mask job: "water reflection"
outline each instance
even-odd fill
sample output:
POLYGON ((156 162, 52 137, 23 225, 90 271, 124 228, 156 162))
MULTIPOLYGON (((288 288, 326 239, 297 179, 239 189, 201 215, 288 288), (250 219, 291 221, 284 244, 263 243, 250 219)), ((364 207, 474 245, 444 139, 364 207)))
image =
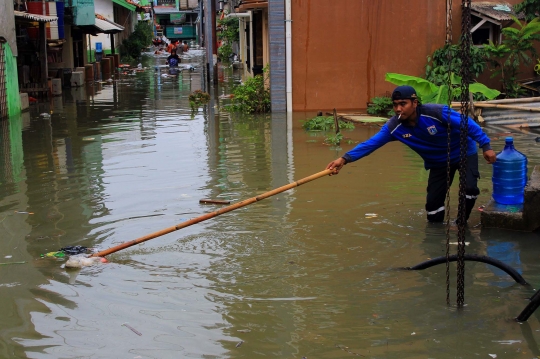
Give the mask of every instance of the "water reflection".
MULTIPOLYGON (((326 177, 252 205, 112 255, 110 264, 69 271, 60 268, 61 261, 40 258, 40 254, 71 244, 104 249, 215 210, 220 206, 198 204, 201 197, 241 201, 321 170, 338 155, 377 132, 377 127, 360 127, 346 136, 352 141, 335 150, 323 145, 321 135, 314 136, 302 130, 300 121, 311 114, 252 116, 231 115, 223 110, 222 91, 235 82, 235 75, 225 68, 220 87, 208 89, 212 96, 211 104, 192 113, 186 98, 192 90, 206 87, 200 71, 183 71, 174 77, 164 76, 158 60, 146 59, 146 71, 122 75, 115 82, 67 90, 49 104, 41 104, 22 118, 2 122, 0 206, 1 225, 0 262, 23 261, 27 264, 0 266, 0 296, 2 331, 0 335, 0 357, 73 358, 78 357, 207 358, 276 356, 329 358, 360 355, 379 358, 438 357, 465 357, 464 352, 483 357, 494 354, 501 358, 538 355, 538 312, 523 326, 511 321, 520 312, 532 292, 482 263, 466 263, 466 307, 462 312, 445 305, 446 285, 444 265, 415 273, 395 270, 445 253, 445 227, 426 224, 424 206, 427 173, 417 155, 400 144, 391 143, 363 160, 347 166, 339 176, 326 177), (53 111, 50 119, 40 118, 39 113, 53 111)), ((519 268, 534 287, 539 287, 538 234, 476 228, 481 212, 473 212, 467 236, 467 252, 491 255, 519 268)), ((528 155, 530 164, 539 163, 538 144, 529 140, 534 134, 515 130, 516 147, 528 155)), ((481 164, 480 203, 487 202, 491 189, 489 165, 481 164)), ((499 129, 489 129, 496 148, 503 145, 499 129)), ((452 192, 452 210, 457 209, 457 185, 452 192)), ((455 265, 452 265, 451 290, 455 296, 455 265)))

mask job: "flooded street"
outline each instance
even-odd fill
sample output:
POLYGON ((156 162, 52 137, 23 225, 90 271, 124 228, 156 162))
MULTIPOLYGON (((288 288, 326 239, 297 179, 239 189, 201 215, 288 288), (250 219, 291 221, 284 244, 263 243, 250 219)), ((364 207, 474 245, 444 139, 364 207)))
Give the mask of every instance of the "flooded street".
MULTIPOLYGON (((0 205, 0 358, 400 358, 532 358, 540 356, 540 311, 523 324, 514 322, 534 290, 517 284, 506 274, 483 263, 466 262, 465 307, 462 311, 446 305, 445 265, 417 272, 398 270, 445 254, 445 226, 426 224, 424 205, 428 173, 418 155, 399 143, 390 143, 367 158, 349 165, 337 176, 325 177, 268 199, 110 255, 108 263, 76 270, 61 269, 64 259, 40 258, 43 254, 76 244, 102 250, 222 208, 218 205, 198 203, 203 197, 238 202, 323 170, 329 162, 377 132, 379 127, 359 126, 344 135, 351 140, 338 150, 322 144, 324 135, 304 132, 301 125, 314 114, 239 116, 224 112, 219 101, 192 114, 187 96, 203 86, 200 58, 193 56, 194 71, 166 77, 162 58, 144 57, 145 71, 121 75, 116 82, 92 87, 67 89, 49 104, 34 105, 31 112, 2 122, 0 205), (52 111, 50 119, 39 114, 52 111)), ((540 288, 540 235, 480 228, 480 211, 474 210, 469 221, 467 253, 489 255, 512 265, 535 288, 540 288)), ((513 129, 516 147, 529 157, 529 173, 540 161, 540 143, 533 141, 540 134, 513 129)), ((488 202, 491 192, 491 167, 480 160, 480 196, 477 207, 488 202)), ((497 153, 504 147, 505 128, 485 128, 497 153)), ((455 303, 455 263, 451 265, 451 299, 455 303)), ((453 218, 457 207, 457 180, 452 191, 453 218)), ((456 242, 457 230, 452 230, 451 242, 456 242)), ((218 97, 227 90, 218 88, 218 97)))

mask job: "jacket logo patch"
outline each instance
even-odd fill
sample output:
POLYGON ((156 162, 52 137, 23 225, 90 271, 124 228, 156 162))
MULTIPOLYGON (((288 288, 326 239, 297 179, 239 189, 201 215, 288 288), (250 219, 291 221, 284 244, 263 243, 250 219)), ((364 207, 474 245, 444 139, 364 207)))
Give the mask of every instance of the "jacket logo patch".
POLYGON ((437 130, 435 126, 433 125, 434 126, 427 127, 427 131, 431 134, 429 135, 435 135, 437 132, 437 130))
POLYGON ((402 135, 403 138, 408 138, 413 136, 409 133, 405 134, 402 135))

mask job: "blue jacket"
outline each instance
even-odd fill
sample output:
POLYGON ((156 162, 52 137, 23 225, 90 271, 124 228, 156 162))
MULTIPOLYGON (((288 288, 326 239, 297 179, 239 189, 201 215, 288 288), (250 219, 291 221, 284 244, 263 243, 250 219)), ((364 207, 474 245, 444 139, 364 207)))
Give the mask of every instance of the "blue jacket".
MULTIPOLYGON (((348 162, 352 162, 368 155, 388 142, 398 140, 408 146, 422 157, 426 169, 445 167, 447 162, 447 154, 448 140, 447 128, 449 121, 451 128, 451 151, 450 160, 452 164, 459 162, 460 152, 460 129, 461 114, 444 105, 426 104, 417 107, 417 122, 415 126, 408 126, 398 120, 397 116, 393 116, 381 129, 377 134, 345 154, 343 158, 348 162)), ((491 149, 489 138, 475 122, 468 118, 468 140, 467 157, 477 153, 477 142, 484 152, 491 149)))

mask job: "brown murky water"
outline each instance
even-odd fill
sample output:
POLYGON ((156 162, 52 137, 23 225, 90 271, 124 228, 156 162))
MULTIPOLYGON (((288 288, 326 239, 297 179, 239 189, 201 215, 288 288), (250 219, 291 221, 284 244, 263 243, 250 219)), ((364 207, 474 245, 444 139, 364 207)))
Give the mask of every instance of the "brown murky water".
MULTIPOLYGON (((50 120, 38 116, 47 106, 2 123, 0 206, 0 263, 25 262, 0 266, 0 358, 352 358, 532 358, 540 355, 540 313, 535 313, 525 325, 513 321, 534 291, 513 283, 510 277, 486 265, 466 262, 466 307, 461 311, 446 306, 445 265, 418 272, 396 270, 444 254, 445 227, 426 224, 423 208, 427 175, 418 156, 398 143, 389 144, 364 160, 348 165, 339 176, 321 178, 302 187, 112 255, 109 264, 68 271, 61 268, 63 261, 39 256, 64 246, 81 245, 104 249, 215 210, 220 206, 199 204, 199 198, 213 198, 239 201, 317 172, 355 143, 345 144, 341 150, 322 145, 322 136, 303 132, 300 122, 311 114, 277 115, 241 118, 221 112, 218 105, 191 115, 186 95, 202 85, 199 70, 174 78, 160 76, 151 59, 147 59, 148 70, 96 89, 68 90, 53 102, 50 120)), ((475 210, 467 234, 468 252, 491 255, 513 265, 537 289, 540 285, 540 235, 474 228, 480 217, 475 210)), ((533 141, 538 134, 516 131, 516 147, 527 154, 531 165, 540 163, 540 145, 533 141)), ((491 169, 481 164, 481 204, 489 200, 491 169)), ((353 141, 363 141, 378 130, 374 127, 359 127, 346 135, 353 141)), ((503 147, 504 129, 488 128, 496 150, 503 147)), ((452 264, 451 298, 455 298, 455 272, 452 264)), ((454 212, 458 202, 453 191, 454 212)))

